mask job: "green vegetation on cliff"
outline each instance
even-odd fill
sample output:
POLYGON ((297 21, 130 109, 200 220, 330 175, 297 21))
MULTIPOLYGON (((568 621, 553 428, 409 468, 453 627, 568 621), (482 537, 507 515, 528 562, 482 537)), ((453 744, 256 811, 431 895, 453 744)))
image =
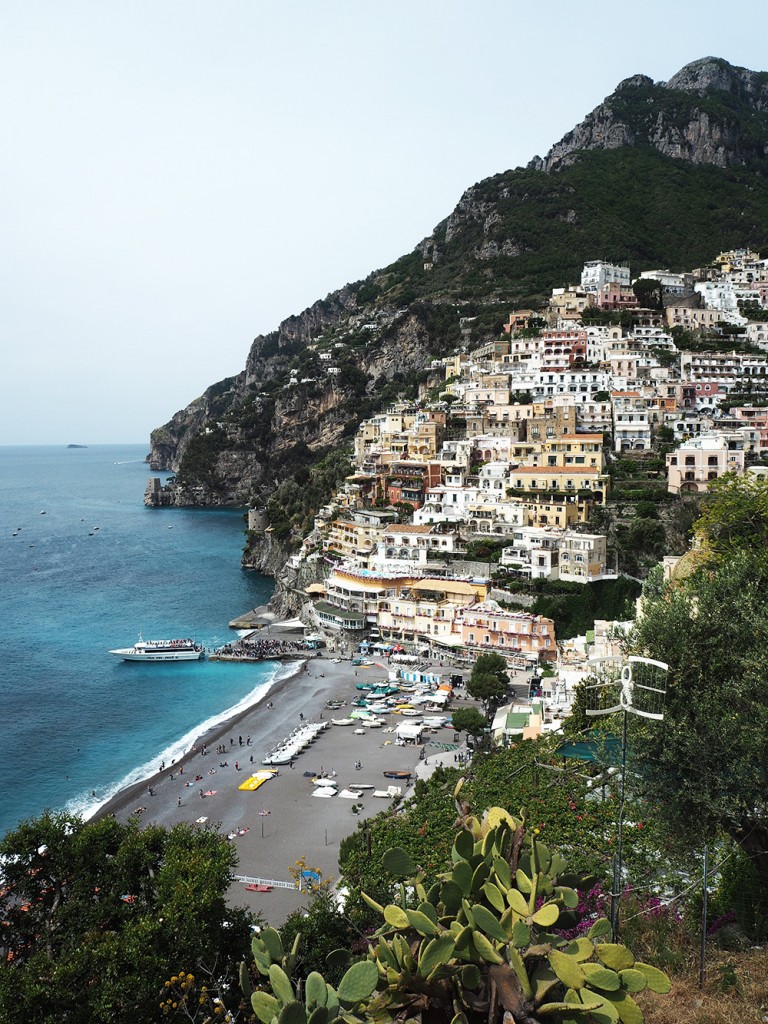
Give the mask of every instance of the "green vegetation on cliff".
POLYGON ((619 149, 583 152, 573 165, 551 174, 520 168, 487 178, 468 190, 453 215, 435 228, 432 269, 426 271, 420 248, 368 278, 380 287, 376 303, 426 297, 438 301, 492 300, 524 305, 544 300, 553 287, 578 282, 583 262, 597 257, 629 262, 634 274, 660 265, 681 270, 703 265, 724 248, 751 245, 759 248, 768 241, 768 180, 749 171, 694 165, 665 156, 650 147, 624 147, 619 149))

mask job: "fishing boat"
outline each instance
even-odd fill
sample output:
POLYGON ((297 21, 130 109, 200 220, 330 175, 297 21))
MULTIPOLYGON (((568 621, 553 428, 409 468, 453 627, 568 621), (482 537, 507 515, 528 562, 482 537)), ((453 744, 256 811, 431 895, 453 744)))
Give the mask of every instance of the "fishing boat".
POLYGON ((144 641, 140 635, 133 647, 121 649, 109 650, 110 654, 120 657, 125 661, 168 662, 199 660, 205 656, 205 648, 189 639, 156 640, 144 641))

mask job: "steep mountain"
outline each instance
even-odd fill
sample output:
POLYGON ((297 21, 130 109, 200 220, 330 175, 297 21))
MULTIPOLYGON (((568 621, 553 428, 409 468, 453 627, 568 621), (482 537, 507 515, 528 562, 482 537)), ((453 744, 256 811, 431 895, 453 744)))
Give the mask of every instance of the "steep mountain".
MULTIPOLYGON (((428 380, 431 361, 463 344, 476 345, 498 333, 504 314, 516 305, 541 303, 552 287, 575 281, 585 260, 599 257, 630 262, 634 274, 659 264, 679 271, 703 264, 721 249, 737 246, 763 247, 768 237, 768 74, 735 67, 720 59, 706 58, 686 66, 664 84, 639 75, 627 79, 542 159, 483 180, 466 191, 452 213, 407 255, 358 283, 347 285, 253 341, 243 372, 216 384, 152 434, 150 462, 155 468, 176 470, 176 479, 158 499, 169 504, 230 505, 263 504, 283 546, 294 542, 347 466, 332 455, 363 419, 401 393, 412 394, 428 380), (460 318, 472 316, 471 335, 461 329, 460 318)), ((265 551, 257 541, 249 554, 250 563, 273 569, 285 552, 265 551)))
POLYGON ((720 59, 708 57, 687 65, 667 82, 656 83, 642 74, 625 79, 608 98, 551 149, 544 159, 534 158, 529 167, 550 172, 571 164, 581 151, 647 145, 665 155, 695 164, 711 164, 721 167, 750 167, 756 170, 764 169, 768 150, 768 74, 735 67, 720 59))

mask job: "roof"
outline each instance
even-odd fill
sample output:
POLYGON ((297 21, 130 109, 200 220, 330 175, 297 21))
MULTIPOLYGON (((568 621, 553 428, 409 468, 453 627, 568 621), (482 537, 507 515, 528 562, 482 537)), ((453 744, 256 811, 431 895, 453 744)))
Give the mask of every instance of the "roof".
POLYGON ((427 524, 417 525, 397 525, 393 524, 386 527, 384 531, 385 534, 428 534, 432 532, 433 527, 427 524))
POLYGON ((620 761, 621 753, 621 742, 618 736, 602 735, 593 729, 584 739, 564 742, 556 751, 562 758, 570 758, 581 761, 616 764, 620 761))
POLYGON ((505 729, 510 730, 522 730, 528 727, 530 718, 531 717, 529 713, 517 712, 510 712, 507 716, 505 725, 505 729))
POLYGON ((310 594, 315 594, 326 593, 326 589, 321 583, 317 582, 309 585, 305 588, 305 593, 310 594))
POLYGON ((480 584, 474 585, 463 581, 434 579, 423 579, 415 581, 411 586, 411 589, 419 591, 448 591, 468 595, 475 595, 485 584, 480 584))
POLYGON ((332 605, 326 602, 318 602, 315 606, 317 612, 333 616, 341 620, 364 623, 367 617, 361 613, 346 610, 332 605))
POLYGON ((595 476, 605 475, 598 467, 564 466, 547 466, 531 467, 521 466, 512 470, 512 475, 518 474, 545 475, 556 475, 561 476, 565 475, 580 474, 595 476))

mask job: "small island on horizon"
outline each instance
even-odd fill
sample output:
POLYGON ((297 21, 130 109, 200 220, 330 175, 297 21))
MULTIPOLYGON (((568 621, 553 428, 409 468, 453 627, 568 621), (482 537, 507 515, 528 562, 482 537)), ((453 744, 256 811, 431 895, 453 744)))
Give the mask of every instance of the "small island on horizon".
POLYGON ((89 447, 87 445, 77 444, 68 444, 66 447, 69 449, 81 449, 89 447))

